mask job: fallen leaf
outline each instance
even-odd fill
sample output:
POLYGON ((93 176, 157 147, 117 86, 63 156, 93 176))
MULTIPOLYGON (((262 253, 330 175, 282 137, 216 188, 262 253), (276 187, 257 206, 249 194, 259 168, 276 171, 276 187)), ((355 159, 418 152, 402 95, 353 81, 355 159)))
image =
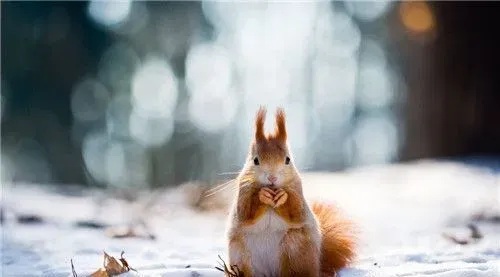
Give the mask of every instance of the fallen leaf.
MULTIPOLYGON (((121 252, 121 256, 118 260, 112 256, 111 256, 104 251, 104 259, 103 266, 90 275, 89 277, 108 277, 117 276, 128 271, 132 270, 137 272, 136 270, 130 267, 128 263, 123 257, 124 251, 121 252)), ((72 269, 73 277, 78 277, 74 268, 73 262, 71 259, 71 265, 72 269)))
POLYGON ((103 268, 101 268, 99 269, 95 272, 90 275, 90 277, 109 277, 112 275, 108 275, 107 271, 103 268))
POLYGON ((118 275, 127 271, 129 271, 129 269, 127 268, 119 262, 118 261, 118 260, 104 252, 105 257, 104 258, 104 267, 109 276, 118 275))

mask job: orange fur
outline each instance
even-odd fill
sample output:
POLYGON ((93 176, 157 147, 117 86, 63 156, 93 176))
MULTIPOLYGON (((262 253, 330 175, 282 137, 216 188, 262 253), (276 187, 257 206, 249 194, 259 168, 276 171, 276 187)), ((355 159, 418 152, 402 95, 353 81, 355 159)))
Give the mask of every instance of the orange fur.
POLYGON ((259 199, 258 195, 259 189, 254 186, 249 187, 239 191, 238 194, 237 215, 239 219, 244 225, 248 225, 253 224, 267 211, 268 207, 263 203, 259 199))
POLYGON ((287 202, 281 206, 275 209, 276 213, 282 217, 285 221, 291 224, 294 224, 303 222, 305 217, 304 210, 304 204, 299 194, 291 189, 285 189, 285 192, 287 192, 288 196, 287 202))
POLYGON ((268 135, 268 140, 276 140, 281 142, 285 142, 287 138, 286 126, 285 121, 285 114, 283 109, 282 108, 278 108, 276 112, 276 125, 274 133, 269 136, 268 135))
POLYGON ((262 107, 258 110, 256 117, 255 124, 255 139, 257 142, 261 142, 266 141, 265 131, 264 129, 264 125, 266 114, 266 109, 262 107))
POLYGON ((356 248, 355 237, 353 233, 354 227, 351 222, 341 216, 334 206, 324 203, 314 202, 311 207, 319 223, 322 235, 321 256, 321 269, 324 274, 332 276, 335 272, 347 266, 352 262, 356 255, 356 248))
POLYGON ((274 133, 266 135, 264 131, 264 124, 266 113, 265 108, 261 107, 256 114, 255 125, 255 139, 252 143, 245 165, 238 178, 239 187, 236 205, 233 210, 233 219, 230 226, 229 237, 230 253, 246 277, 263 272, 261 266, 265 267, 269 275, 279 274, 279 277, 296 276, 333 276, 337 271, 346 266, 355 258, 355 246, 351 223, 340 216, 333 206, 316 202, 310 207, 303 196, 301 179, 293 163, 285 163, 291 157, 286 143, 287 137, 284 110, 278 109, 276 113, 276 125, 274 133), (261 260, 268 260, 276 261, 276 267, 261 260), (269 176, 275 176, 278 181, 268 182, 269 176))
POLYGON ((306 228, 299 228, 297 229, 290 229, 283 238, 281 253, 281 273, 279 277, 292 277, 296 276, 311 277, 318 277, 320 270, 320 253, 315 249, 311 231, 306 228))
POLYGON ((252 271, 250 264, 251 264, 250 257, 248 252, 245 248, 243 236, 240 234, 238 234, 233 236, 230 240, 229 244, 229 248, 240 253, 240 256, 238 260, 229 260, 229 264, 232 265, 237 265, 239 270, 247 274, 243 277, 251 277, 252 271))

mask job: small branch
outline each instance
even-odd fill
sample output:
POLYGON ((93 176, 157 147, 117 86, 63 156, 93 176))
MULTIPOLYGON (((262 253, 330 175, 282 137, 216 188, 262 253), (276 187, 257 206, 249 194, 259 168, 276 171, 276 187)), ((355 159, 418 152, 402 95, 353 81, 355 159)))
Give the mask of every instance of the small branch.
POLYGON ((129 266, 128 262, 123 258, 124 252, 125 251, 122 251, 120 257, 120 259, 119 259, 125 269, 128 271, 132 270, 133 271, 138 272, 137 270, 129 266))
POLYGON ((222 256, 218 255, 219 259, 220 259, 219 264, 222 267, 214 267, 218 270, 225 273, 227 277, 244 277, 243 273, 242 273, 236 265, 232 265, 228 268, 225 262, 221 257, 222 256))
POLYGON ((71 262, 71 266, 73 277, 78 277, 77 273, 76 273, 72 259, 70 260, 71 262))

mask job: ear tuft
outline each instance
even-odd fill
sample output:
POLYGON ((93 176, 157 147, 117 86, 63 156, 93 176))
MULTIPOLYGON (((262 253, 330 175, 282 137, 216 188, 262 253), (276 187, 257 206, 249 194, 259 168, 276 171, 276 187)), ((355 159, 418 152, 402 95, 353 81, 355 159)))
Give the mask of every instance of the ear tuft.
POLYGON ((261 106, 257 112, 255 122, 255 139, 257 142, 262 141, 266 141, 266 137, 264 129, 265 118, 266 116, 266 111, 265 107, 261 106))
POLYGON ((287 140, 287 136, 285 118, 285 113, 283 109, 282 108, 278 108, 276 112, 276 125, 275 132, 273 136, 276 139, 284 142, 287 140))

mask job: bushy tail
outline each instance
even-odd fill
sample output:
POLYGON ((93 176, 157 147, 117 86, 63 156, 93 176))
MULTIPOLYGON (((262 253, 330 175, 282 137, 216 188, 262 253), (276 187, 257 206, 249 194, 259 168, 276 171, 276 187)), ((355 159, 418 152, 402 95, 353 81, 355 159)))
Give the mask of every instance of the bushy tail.
POLYGON ((354 259, 356 255, 356 233, 353 223, 341 216, 335 206, 324 203, 314 202, 311 207, 319 223, 322 235, 321 256, 321 269, 323 274, 329 276, 335 276, 334 274, 339 270, 349 265, 354 259))

